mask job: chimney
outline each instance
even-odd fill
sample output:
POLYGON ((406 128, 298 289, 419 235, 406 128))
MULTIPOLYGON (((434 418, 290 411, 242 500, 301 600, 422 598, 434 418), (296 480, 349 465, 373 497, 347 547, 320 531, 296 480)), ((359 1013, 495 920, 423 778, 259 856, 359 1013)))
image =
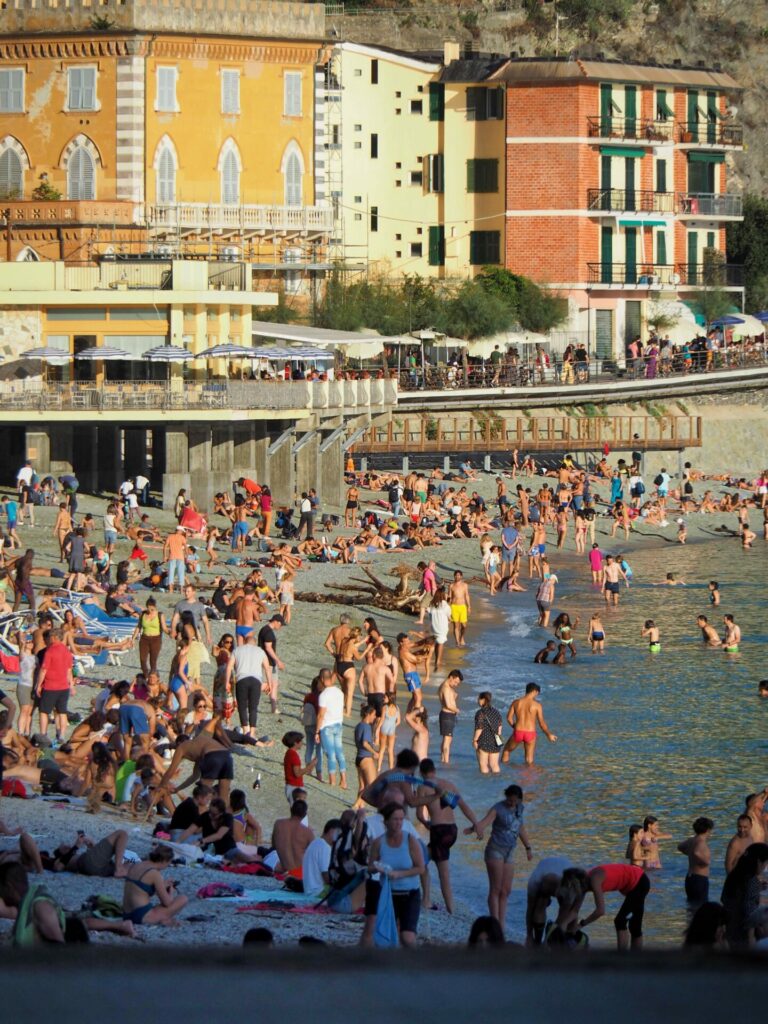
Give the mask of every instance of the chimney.
POLYGON ((469 41, 464 44, 463 49, 462 55, 463 59, 468 60, 472 60, 475 54, 474 42, 469 41))
POLYGON ((444 65, 447 66, 452 62, 458 60, 460 57, 460 45, 458 41, 449 40, 444 42, 444 65))
POLYGON ((682 65, 682 60, 678 58, 673 60, 673 65, 677 67, 683 66, 682 65))

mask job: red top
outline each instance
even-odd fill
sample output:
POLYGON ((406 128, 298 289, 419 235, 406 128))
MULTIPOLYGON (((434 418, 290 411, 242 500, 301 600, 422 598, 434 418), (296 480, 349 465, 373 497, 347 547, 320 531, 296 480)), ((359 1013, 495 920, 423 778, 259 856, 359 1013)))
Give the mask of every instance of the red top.
POLYGON ((296 773, 296 769, 300 770, 302 765, 301 758, 298 752, 292 748, 287 751, 284 758, 284 772, 286 785, 297 787, 303 787, 303 777, 300 773, 296 773))
POLYGON ((247 493, 253 495, 257 494, 261 491, 261 487, 257 482, 249 478, 243 478, 243 486, 247 493))
POLYGON ((632 891, 640 881, 644 873, 643 868, 627 864, 614 863, 601 865, 590 870, 590 876, 597 871, 604 871, 603 892, 617 891, 625 895, 632 891))
POLYGON ((262 512, 266 512, 271 511, 272 507, 272 499, 271 494, 269 495, 262 492, 260 496, 260 506, 262 512))
POLYGON ((74 659, 72 653, 63 643, 56 641, 46 649, 42 664, 46 671, 43 683, 43 690, 67 690, 70 685, 68 675, 74 664, 74 659))

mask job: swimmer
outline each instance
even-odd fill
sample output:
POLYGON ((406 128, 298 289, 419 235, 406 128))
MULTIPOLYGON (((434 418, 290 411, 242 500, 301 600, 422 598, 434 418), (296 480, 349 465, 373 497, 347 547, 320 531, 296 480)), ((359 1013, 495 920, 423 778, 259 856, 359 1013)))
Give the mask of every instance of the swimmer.
POLYGON ((720 596, 719 583, 716 581, 710 581, 708 585, 709 597, 710 603, 715 607, 719 606, 720 602, 720 596))
POLYGON ((641 637, 648 637, 649 643, 649 651, 652 653, 659 653, 661 649, 659 629, 651 618, 645 621, 645 625, 641 633, 641 637))
POLYGON ((741 534, 742 547, 744 550, 751 549, 753 543, 756 538, 755 532, 750 529, 748 524, 745 522, 742 527, 741 534))
POLYGON ((758 693, 760 697, 764 698, 768 698, 768 680, 761 680, 758 685, 758 693))
POLYGON ((501 759, 504 764, 509 762, 511 753, 522 743, 524 747, 525 763, 528 767, 533 764, 537 737, 537 725, 551 743, 555 743, 558 737, 550 731, 544 719, 541 705, 538 699, 542 689, 536 682, 527 683, 524 696, 512 702, 507 712, 507 721, 513 729, 513 733, 504 746, 501 759))
POLYGON ((615 607, 619 602, 619 578, 621 577, 624 581, 626 586, 629 587, 629 579, 627 574, 619 562, 615 560, 613 556, 607 555, 603 573, 603 588, 606 604, 612 603, 615 607))
POLYGON ((654 586, 686 586, 685 581, 679 580, 676 577, 675 573, 669 572, 666 576, 665 580, 659 583, 651 584, 654 586))
POLYGON ((638 824, 634 824, 629 827, 629 834, 628 843, 625 854, 625 858, 634 866, 644 867, 646 862, 645 851, 641 843, 643 828, 638 824))
POLYGON ((725 634, 723 638, 723 645, 726 653, 738 653, 741 640, 741 631, 739 626, 735 623, 733 615, 726 614, 723 619, 725 627, 725 634))
POLYGON ((677 543, 684 545, 687 540, 687 525, 684 519, 681 518, 677 520, 678 529, 677 534, 677 543))
POLYGON ((703 642, 710 647, 722 647, 722 642, 714 627, 708 622, 708 618, 702 614, 697 617, 697 626, 701 629, 703 642))
POLYGON ((575 658, 577 653, 573 636, 574 630, 578 627, 580 620, 578 615, 572 625, 569 615, 565 611, 554 620, 553 627, 555 635, 560 642, 570 653, 571 658, 575 658))
POLYGON ((590 618, 588 624, 587 638, 591 645, 592 654, 600 653, 604 653, 605 637, 605 631, 599 613, 595 612, 590 618))
POLYGON ((544 664, 548 663, 549 656, 555 652, 557 648, 556 642, 551 640, 546 643, 545 647, 538 651, 534 658, 534 663, 539 664, 544 664))

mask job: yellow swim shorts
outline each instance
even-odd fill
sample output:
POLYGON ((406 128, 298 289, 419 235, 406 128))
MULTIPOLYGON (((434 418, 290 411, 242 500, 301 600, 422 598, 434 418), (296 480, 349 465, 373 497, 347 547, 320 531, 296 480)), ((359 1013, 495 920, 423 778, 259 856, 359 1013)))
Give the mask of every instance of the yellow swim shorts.
POLYGON ((453 623, 466 624, 468 620, 467 605, 461 605, 451 604, 451 620, 453 623))

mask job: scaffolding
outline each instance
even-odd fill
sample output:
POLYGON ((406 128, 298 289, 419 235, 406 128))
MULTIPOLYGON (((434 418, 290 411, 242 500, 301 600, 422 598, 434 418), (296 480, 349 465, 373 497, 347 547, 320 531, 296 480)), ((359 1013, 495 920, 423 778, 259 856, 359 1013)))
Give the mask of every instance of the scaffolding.
POLYGON ((324 67, 323 82, 324 108, 323 113, 323 148, 322 159, 324 170, 324 195, 333 212, 333 225, 328 244, 327 258, 330 265, 343 266, 345 255, 343 199, 342 100, 343 95, 342 72, 342 54, 338 47, 334 46, 324 67))

